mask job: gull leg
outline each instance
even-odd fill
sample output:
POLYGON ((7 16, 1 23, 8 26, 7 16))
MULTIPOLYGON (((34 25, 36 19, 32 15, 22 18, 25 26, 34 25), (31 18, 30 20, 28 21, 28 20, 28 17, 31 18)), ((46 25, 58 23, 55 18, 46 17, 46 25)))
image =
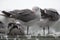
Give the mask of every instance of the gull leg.
POLYGON ((45 27, 43 27, 43 35, 45 35, 45 27))
POLYGON ((27 36, 29 32, 29 26, 27 26, 27 36))
POLYGON ((48 35, 50 33, 49 29, 49 25, 48 28, 48 35))

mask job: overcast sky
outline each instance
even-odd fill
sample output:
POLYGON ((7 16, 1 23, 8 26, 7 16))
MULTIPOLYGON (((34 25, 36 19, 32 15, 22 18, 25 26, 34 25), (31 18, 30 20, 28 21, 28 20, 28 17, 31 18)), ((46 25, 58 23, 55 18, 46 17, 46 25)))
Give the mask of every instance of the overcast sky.
POLYGON ((0 0, 0 10, 5 10, 9 11, 7 10, 11 11, 9 10, 20 9, 26 9, 26 8, 30 9, 35 6, 37 6, 43 9, 46 8, 52 8, 57 9, 60 14, 59 10, 60 12, 60 4, 59 6, 60 0, 0 0))

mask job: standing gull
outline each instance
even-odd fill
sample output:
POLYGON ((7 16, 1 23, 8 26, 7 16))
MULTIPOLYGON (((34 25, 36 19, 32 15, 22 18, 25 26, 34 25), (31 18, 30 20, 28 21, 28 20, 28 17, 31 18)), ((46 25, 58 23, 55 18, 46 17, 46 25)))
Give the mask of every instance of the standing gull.
MULTIPOLYGON (((38 20, 39 22, 41 17, 40 8, 38 7, 33 7, 33 9, 31 10, 27 9, 19 10, 14 10, 9 12, 3 11, 2 12, 8 17, 14 18, 19 20, 22 21, 22 24, 27 26, 27 32, 29 30, 29 26, 30 26, 38 22, 38 20)), ((27 33, 28 35, 28 32, 27 33)))
MULTIPOLYGON (((46 27, 48 28, 48 35, 49 33, 49 28, 54 25, 59 19, 59 14, 56 10, 51 8, 52 9, 47 9, 41 10, 41 19, 42 19, 44 20, 40 23, 38 23, 39 25, 43 27, 43 31, 46 31, 45 30, 45 26, 46 27)), ((45 36, 45 32, 44 33, 45 36)))

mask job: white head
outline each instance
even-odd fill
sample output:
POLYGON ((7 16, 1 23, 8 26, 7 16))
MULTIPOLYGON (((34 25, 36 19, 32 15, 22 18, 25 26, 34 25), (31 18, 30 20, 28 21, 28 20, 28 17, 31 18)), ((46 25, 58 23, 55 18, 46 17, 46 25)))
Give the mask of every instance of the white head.
POLYGON ((40 9, 39 7, 33 7, 32 10, 37 16, 41 18, 41 14, 40 9))
POLYGON ((32 10, 33 11, 35 12, 40 11, 40 8, 38 7, 33 7, 32 10))

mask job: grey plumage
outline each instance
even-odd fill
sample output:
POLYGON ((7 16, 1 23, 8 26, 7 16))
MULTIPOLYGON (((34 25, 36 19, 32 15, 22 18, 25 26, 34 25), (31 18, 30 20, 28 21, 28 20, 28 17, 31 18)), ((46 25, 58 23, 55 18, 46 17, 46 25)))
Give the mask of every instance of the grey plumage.
POLYGON ((59 13, 54 9, 45 9, 44 11, 43 9, 42 18, 47 18, 51 21, 57 21, 59 18, 59 13), (46 12, 45 13, 45 11, 46 11, 46 12))
POLYGON ((3 13, 9 16, 9 18, 11 14, 12 16, 11 17, 21 20, 25 22, 27 22, 34 19, 35 18, 37 17, 35 15, 33 11, 32 13, 32 11, 28 9, 23 9, 25 10, 14 10, 9 12, 5 12, 5 13, 2 11, 3 13))

